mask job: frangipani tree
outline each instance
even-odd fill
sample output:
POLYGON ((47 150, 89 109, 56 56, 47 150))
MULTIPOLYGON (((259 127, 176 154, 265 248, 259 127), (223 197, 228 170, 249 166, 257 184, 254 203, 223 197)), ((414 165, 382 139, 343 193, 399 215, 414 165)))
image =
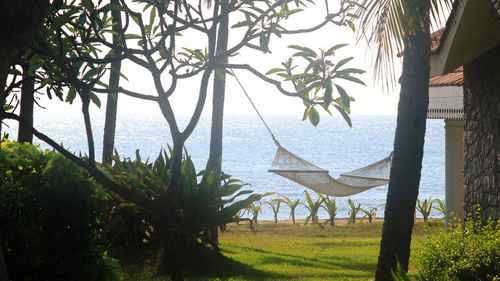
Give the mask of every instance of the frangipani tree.
MULTIPOLYGON (((335 51, 344 45, 325 46, 323 52, 296 45, 290 47, 296 51, 280 68, 273 69, 265 74, 250 64, 232 64, 229 59, 245 48, 254 48, 269 53, 269 42, 282 36, 313 32, 328 24, 352 26, 348 13, 355 7, 350 1, 340 0, 337 11, 332 13, 327 5, 325 17, 308 27, 296 30, 286 29, 286 23, 313 2, 296 0, 264 1, 238 0, 199 2, 186 1, 148 0, 110 2, 84 0, 79 1, 58 1, 52 5, 46 20, 47 27, 40 35, 31 51, 36 53, 38 59, 33 62, 42 80, 41 85, 68 103, 80 98, 85 123, 88 152, 87 157, 78 157, 35 128, 30 127, 35 136, 44 141, 85 169, 98 181, 125 200, 152 212, 165 250, 173 280, 183 280, 180 261, 174 257, 181 256, 183 236, 175 225, 182 219, 183 207, 180 203, 183 189, 183 147, 198 123, 207 98, 210 79, 215 76, 222 77, 227 69, 245 69, 262 80, 275 86, 277 92, 302 99, 307 107, 303 116, 316 125, 319 121, 318 106, 329 112, 331 107, 335 107, 349 123, 349 107, 351 99, 341 85, 343 81, 363 84, 356 76, 364 71, 349 66, 350 58, 335 58, 335 51), (103 172, 96 161, 94 139, 89 108, 92 104, 101 105, 97 93, 125 95, 151 102, 159 107, 168 125, 163 133, 171 136, 173 144, 169 161, 170 172, 166 190, 154 195, 146 194, 135 185, 120 181, 103 172), (154 92, 141 92, 106 83, 105 78, 110 69, 110 64, 117 61, 124 61, 135 66, 134 71, 145 71, 151 78, 154 92), (199 81, 196 103, 190 118, 184 127, 180 126, 171 101, 172 96, 182 94, 183 90, 177 86, 182 82, 196 77, 199 81), (224 29, 219 28, 226 17, 231 20, 227 24, 233 28, 227 31, 239 30, 240 40, 222 49, 217 49, 217 40, 224 36, 224 29), (195 47, 179 44, 178 36, 186 32, 195 33, 199 39, 195 47), (112 27, 119 22, 113 19, 118 13, 122 22, 121 30, 112 27), (269 74, 275 74, 283 80, 270 78, 269 74), (294 58, 300 58, 302 62, 295 62, 294 58)), ((22 119, 14 112, 2 109, 0 113, 1 119, 12 119, 23 123, 22 119)), ((123 78, 129 74, 123 68, 123 78)))

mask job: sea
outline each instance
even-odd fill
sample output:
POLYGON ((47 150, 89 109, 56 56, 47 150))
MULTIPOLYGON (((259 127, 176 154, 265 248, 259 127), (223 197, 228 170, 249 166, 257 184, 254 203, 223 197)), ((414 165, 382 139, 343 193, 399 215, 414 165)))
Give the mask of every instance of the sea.
MULTIPOLYGON (((370 116, 356 115, 352 116, 352 128, 339 116, 324 116, 316 128, 296 114, 282 116, 263 116, 270 128, 283 146, 295 154, 329 171, 333 177, 364 166, 388 156, 392 150, 396 125, 396 115, 381 116, 370 116)), ((304 187, 268 171, 276 150, 275 146, 267 130, 256 115, 227 115, 224 120, 223 157, 222 167, 224 172, 249 184, 246 188, 258 193, 275 192, 275 194, 262 200, 267 201, 280 196, 299 198, 304 202, 304 187)), ((122 157, 135 158, 135 151, 139 149, 142 159, 154 159, 162 149, 171 143, 168 126, 165 120, 159 116, 149 115, 122 115, 117 122, 115 147, 122 157)), ((426 133, 422 174, 419 196, 421 200, 431 198, 444 200, 445 186, 444 122, 440 120, 428 120, 426 133)), ((36 116, 35 126, 40 130, 75 153, 87 154, 87 149, 82 117, 75 115, 61 117, 53 114, 36 116)), ((377 208, 377 217, 383 217, 388 186, 380 186, 352 196, 336 198, 339 219, 348 217, 348 198, 366 209, 377 208)), ((208 157, 210 136, 210 116, 203 117, 185 146, 199 170, 203 169, 208 157)), ((93 129, 96 142, 96 155, 100 155, 102 150, 102 136, 104 116, 93 117, 93 129)), ((270 220, 274 217, 271 208, 266 204, 262 204, 259 219, 270 220)), ((309 214, 305 206, 299 206, 296 212, 297 219, 303 219, 309 214)), ((278 219, 289 219, 289 209, 282 204, 278 219)), ((11 122, 6 130, 15 140, 17 127, 11 122)), ((190 119, 181 117, 178 122, 184 126, 190 119)), ((319 218, 327 218, 327 214, 322 209, 319 214, 319 218)), ((39 140, 34 140, 44 148, 50 148, 39 140)), ((443 217, 433 210, 432 217, 443 217)))

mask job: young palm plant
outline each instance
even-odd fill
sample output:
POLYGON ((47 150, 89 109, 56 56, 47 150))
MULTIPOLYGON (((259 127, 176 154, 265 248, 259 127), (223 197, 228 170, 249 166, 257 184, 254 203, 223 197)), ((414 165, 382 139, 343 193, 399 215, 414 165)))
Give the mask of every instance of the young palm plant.
POLYGON ((252 216, 251 219, 251 221, 255 224, 259 223, 258 222, 258 217, 261 213, 262 210, 260 202, 256 203, 253 203, 249 205, 246 209, 247 213, 252 216))
POLYGON ((365 209, 361 208, 360 211, 364 213, 366 215, 361 219, 367 218, 370 223, 372 223, 376 217, 377 208, 365 209))
POLYGON ((326 197, 321 194, 317 193, 318 196, 315 202, 307 191, 304 191, 307 204, 301 204, 303 205, 308 209, 310 214, 309 215, 306 219, 304 224, 306 224, 310 221, 314 224, 318 223, 318 212, 325 198, 326 197))
POLYGON ((417 198, 417 202, 416 209, 422 214, 424 222, 427 223, 431 212, 433 207, 433 200, 431 200, 431 198, 420 201, 421 200, 417 198))
POLYGON ((277 200, 279 200, 285 204, 290 208, 290 219, 291 219, 293 224, 295 225, 295 213, 296 209, 300 203, 300 199, 297 199, 293 200, 287 197, 283 196, 281 196, 283 197, 277 200))
POLYGON ((278 222, 278 214, 281 204, 282 201, 278 199, 272 199, 274 200, 263 202, 266 204, 270 206, 273 212, 274 218, 274 223, 277 224, 278 222))
POLYGON ((357 204, 359 205, 357 207, 354 202, 350 199, 348 199, 348 204, 351 209, 349 211, 349 216, 348 223, 352 223, 354 224, 356 220, 357 213, 361 210, 361 204, 357 204))
POLYGON ((324 199, 323 204, 321 207, 325 210, 326 210, 329 216, 329 220, 328 221, 331 226, 335 225, 335 218, 337 214, 337 211, 336 202, 335 198, 331 198, 328 196, 327 195, 324 199))
POLYGON ((442 214, 443 218, 446 216, 446 206, 443 200, 439 199, 436 199, 433 201, 437 203, 437 206, 433 206, 433 209, 437 211, 441 214, 442 214))

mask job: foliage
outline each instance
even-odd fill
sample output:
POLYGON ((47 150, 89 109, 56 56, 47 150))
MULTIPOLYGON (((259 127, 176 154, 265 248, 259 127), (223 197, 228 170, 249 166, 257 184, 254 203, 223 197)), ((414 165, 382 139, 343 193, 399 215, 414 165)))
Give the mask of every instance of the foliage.
POLYGON ((345 58, 335 63, 330 60, 336 54, 334 52, 348 44, 339 44, 333 46, 327 50, 322 50, 318 53, 311 49, 306 47, 295 45, 288 46, 295 51, 294 55, 285 62, 281 63, 283 68, 274 68, 268 71, 266 75, 274 74, 280 76, 286 81, 290 81, 298 92, 304 92, 304 103, 306 107, 303 116, 303 120, 308 119, 316 127, 319 123, 320 119, 318 111, 314 106, 318 104, 322 106, 325 111, 331 115, 329 108, 332 103, 336 111, 337 109, 350 127, 352 124, 349 116, 350 112, 350 102, 355 100, 348 96, 346 90, 336 82, 335 84, 333 80, 341 79, 360 84, 365 85, 361 80, 353 75, 365 73, 364 71, 356 68, 349 68, 343 67, 354 58, 352 57, 345 58), (293 58, 297 57, 308 62, 302 73, 295 73, 291 72, 299 66, 294 63, 293 58), (339 95, 334 99, 334 93, 339 95))
POLYGON ((337 214, 337 211, 336 202, 335 198, 330 198, 329 196, 325 196, 323 202, 322 208, 326 210, 329 216, 329 222, 331 226, 335 225, 335 218, 337 214))
POLYGON ((422 214, 424 222, 428 222, 428 219, 431 213, 433 204, 433 200, 431 198, 427 199, 425 199, 422 201, 418 198, 417 197, 417 202, 416 209, 422 214))
POLYGON ((309 215, 307 216, 304 224, 306 224, 310 221, 314 224, 318 223, 318 212, 321 207, 323 202, 325 199, 324 195, 317 193, 317 198, 315 202, 307 191, 304 191, 305 195, 306 203, 308 204, 301 204, 304 206, 309 210, 309 215))
POLYGON ((445 217, 446 215, 446 209, 445 202, 443 200, 439 199, 434 199, 434 203, 435 201, 437 204, 437 206, 433 206, 433 209, 437 211, 445 217))
POLYGON ((295 224, 295 212, 300 203, 300 198, 293 200, 287 197, 283 196, 279 200, 288 206, 290 210, 290 219, 291 219, 293 224, 295 224))
POLYGON ((258 217, 262 211, 262 208, 260 202, 257 204, 258 203, 253 203, 251 204, 245 209, 247 214, 251 215, 251 221, 255 224, 259 223, 258 222, 258 217))
POLYGON ((372 50, 373 54, 375 71, 374 75, 384 84, 393 86, 397 84, 396 73, 394 67, 394 62, 395 54, 402 51, 405 43, 415 32, 419 27, 424 26, 424 22, 428 22, 429 14, 431 19, 430 23, 436 31, 441 25, 446 17, 442 16, 447 14, 453 1, 451 0, 431 0, 427 2, 417 1, 389 1, 367 0, 355 0, 360 5, 355 14, 359 20, 360 37, 363 36, 369 42, 375 46, 372 50))
POLYGON ((365 216, 361 219, 367 218, 370 223, 374 222, 373 221, 376 217, 377 208, 366 209, 362 208, 359 210, 365 214, 365 216))
POLYGON ((9 275, 12 280, 118 280, 112 261, 104 256, 107 242, 103 239, 102 230, 105 224, 108 207, 108 194, 90 178, 86 172, 58 153, 49 151, 40 151, 38 147, 27 144, 4 141, 0 145, 0 218, 2 245, 6 258, 9 275))
MULTIPOLYGON (((236 221, 238 213, 249 206, 255 201, 259 201, 264 195, 254 194, 248 190, 239 190, 247 185, 219 171, 202 171, 197 173, 190 156, 186 153, 183 158, 181 169, 181 179, 180 184, 182 188, 179 202, 175 202, 179 208, 179 220, 174 227, 187 238, 188 245, 201 241, 201 232, 208 228, 236 221), (215 173, 220 173, 221 183, 216 183, 214 179, 215 173), (239 198, 246 194, 251 194, 244 199, 239 198)), ((101 168, 116 181, 129 187, 146 196, 153 198, 158 198, 167 192, 171 175, 172 163, 172 157, 164 149, 154 162, 142 161, 138 151, 135 160, 127 159, 121 159, 118 153, 113 156, 114 166, 105 165, 101 168)), ((112 218, 117 220, 115 237, 124 233, 127 229, 132 228, 130 235, 127 239, 137 242, 148 242, 158 237, 156 232, 157 220, 153 213, 134 204, 123 202, 116 207, 119 212, 112 218)))
POLYGON ((348 199, 348 204, 350 208, 349 213, 348 212, 349 216, 348 222, 351 223, 355 223, 357 214, 361 209, 361 203, 360 205, 359 203, 357 207, 354 202, 350 199, 348 199))
POLYGON ((278 223, 278 214, 281 204, 282 201, 281 201, 277 199, 274 199, 270 201, 266 201, 265 204, 269 205, 273 212, 275 225, 276 224, 278 223))
POLYGON ((498 262, 498 257, 500 257, 500 229, 492 221, 483 226, 478 222, 471 220, 467 220, 463 226, 459 221, 451 222, 447 233, 443 233, 428 239, 420 253, 421 257, 420 268, 420 280, 441 280, 439 276, 443 276, 446 271, 450 280, 500 280, 500 266, 498 262))

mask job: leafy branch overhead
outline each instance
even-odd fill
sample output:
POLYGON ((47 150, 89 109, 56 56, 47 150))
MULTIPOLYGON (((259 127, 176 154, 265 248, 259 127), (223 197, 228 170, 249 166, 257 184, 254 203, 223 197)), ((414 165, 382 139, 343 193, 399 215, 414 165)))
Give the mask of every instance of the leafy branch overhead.
POLYGON ((343 80, 363 85, 366 84, 355 75, 366 73, 361 69, 345 67, 354 57, 344 58, 336 62, 332 61, 335 55, 335 51, 343 47, 347 46, 347 44, 339 44, 333 46, 327 50, 320 50, 318 53, 311 49, 306 47, 295 45, 290 45, 289 48, 296 51, 287 61, 283 62, 281 68, 274 68, 268 71, 266 75, 274 74, 282 78, 284 82, 288 82, 292 84, 294 89, 299 93, 304 101, 305 109, 303 117, 304 120, 309 119, 311 123, 315 126, 319 123, 320 117, 315 105, 321 105, 324 110, 331 115, 330 106, 338 110, 345 120, 351 127, 350 112, 350 102, 354 100, 340 84, 340 80, 343 80), (293 58, 298 58, 301 63, 305 61, 305 67, 303 71, 296 72, 298 66, 294 62, 293 58))

